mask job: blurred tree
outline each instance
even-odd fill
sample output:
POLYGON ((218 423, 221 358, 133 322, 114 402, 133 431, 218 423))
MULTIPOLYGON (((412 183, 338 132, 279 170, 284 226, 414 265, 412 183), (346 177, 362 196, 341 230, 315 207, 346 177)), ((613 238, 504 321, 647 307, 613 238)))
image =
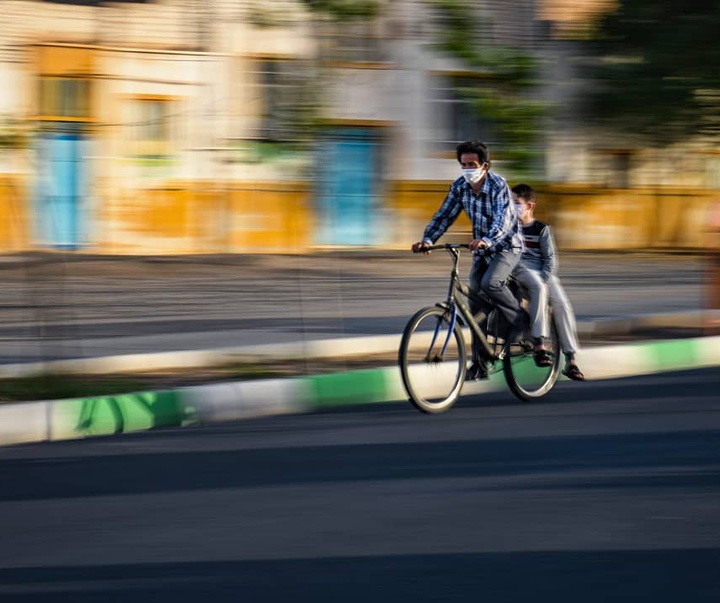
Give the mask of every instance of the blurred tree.
POLYGON ((290 24, 294 22, 297 16, 292 10, 288 10, 289 6, 303 7, 316 19, 342 22, 371 19, 380 12, 384 0, 291 0, 285 3, 268 4, 265 0, 257 0, 250 3, 248 12, 251 22, 260 27, 271 27, 290 24))
POLYGON ((474 72, 481 76, 477 86, 463 86, 456 91, 469 101, 480 118, 493 122, 499 143, 493 154, 504 161, 510 171, 520 173, 532 172, 536 168, 542 155, 541 143, 544 121, 548 106, 532 97, 532 91, 539 84, 536 78, 538 71, 537 62, 530 53, 519 48, 483 42, 483 28, 487 31, 489 19, 478 6, 463 0, 425 0, 434 10, 436 17, 436 33, 440 50, 458 59, 469 72, 474 72))
POLYGON ((311 11, 340 21, 354 19, 367 19, 375 17, 378 13, 382 4, 382 0, 301 0, 304 5, 311 11))
POLYGON ((597 24, 592 39, 583 43, 590 59, 584 76, 591 78, 583 103, 584 112, 589 119, 623 138, 628 133, 651 145, 666 145, 700 135, 717 136, 720 132, 720 45, 717 40, 720 29, 720 3, 716 0, 691 0, 679 3, 674 0, 618 0, 615 10, 604 15, 597 24))

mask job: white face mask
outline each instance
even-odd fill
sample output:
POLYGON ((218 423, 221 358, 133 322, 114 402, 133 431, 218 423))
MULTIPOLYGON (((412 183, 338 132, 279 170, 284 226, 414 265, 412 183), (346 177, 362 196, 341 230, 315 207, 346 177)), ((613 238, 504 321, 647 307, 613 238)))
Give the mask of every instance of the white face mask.
POLYGON ((466 181, 470 184, 475 184, 482 179, 486 172, 486 168, 474 168, 472 169, 462 169, 462 174, 466 181))

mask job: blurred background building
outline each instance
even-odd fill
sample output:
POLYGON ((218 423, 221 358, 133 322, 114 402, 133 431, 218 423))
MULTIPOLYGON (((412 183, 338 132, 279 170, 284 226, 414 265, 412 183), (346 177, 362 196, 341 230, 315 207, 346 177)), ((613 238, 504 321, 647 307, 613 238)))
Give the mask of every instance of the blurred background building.
MULTIPOLYGON (((633 63, 634 58, 601 56, 587 45, 600 19, 618 9, 618 1, 521 0, 464 2, 445 0, 3 0, 0 43, 0 252, 58 248, 117 254, 300 252, 331 246, 372 246, 407 248, 417 238, 458 172, 453 149, 462 139, 479 138, 490 144, 495 169, 512 183, 529 180, 541 191, 540 215, 554 223, 560 247, 573 249, 702 248, 707 209, 716 201, 720 182, 720 157, 712 138, 699 133, 659 143, 588 117, 586 91, 599 86, 591 76, 596 65, 633 63)), ((469 226, 461 218, 453 231, 459 237, 469 226)))

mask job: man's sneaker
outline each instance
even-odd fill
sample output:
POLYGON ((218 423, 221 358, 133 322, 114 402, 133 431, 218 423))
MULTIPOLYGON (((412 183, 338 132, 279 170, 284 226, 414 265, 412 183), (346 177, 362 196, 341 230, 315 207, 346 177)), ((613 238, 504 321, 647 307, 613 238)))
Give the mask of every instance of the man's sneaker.
POLYGON ((471 365, 468 369, 466 375, 466 381, 475 381, 484 380, 489 378, 488 372, 484 362, 473 361, 471 365))

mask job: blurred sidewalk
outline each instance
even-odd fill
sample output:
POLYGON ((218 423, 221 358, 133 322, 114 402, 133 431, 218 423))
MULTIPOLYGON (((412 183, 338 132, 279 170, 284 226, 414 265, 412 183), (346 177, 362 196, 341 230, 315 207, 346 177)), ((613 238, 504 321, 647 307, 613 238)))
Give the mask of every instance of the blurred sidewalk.
MULTIPOLYGON (((93 256, 51 253, 4 257, 0 269, 5 287, 0 306, 0 365, 47 363, 51 361, 179 352, 177 363, 191 362, 191 355, 233 350, 262 357, 312 355, 330 340, 338 341, 331 355, 350 346, 359 349, 361 340, 392 349, 409 317, 418 309, 441 300, 446 296, 450 262, 443 251, 420 257, 407 252, 371 250, 329 251, 300 256, 256 255, 143 257, 93 256)), ((705 258, 692 254, 634 253, 562 253, 559 271, 576 311, 583 346, 629 338, 691 336, 701 334, 705 258)), ((470 256, 461 259, 461 274, 470 270, 470 256)))

